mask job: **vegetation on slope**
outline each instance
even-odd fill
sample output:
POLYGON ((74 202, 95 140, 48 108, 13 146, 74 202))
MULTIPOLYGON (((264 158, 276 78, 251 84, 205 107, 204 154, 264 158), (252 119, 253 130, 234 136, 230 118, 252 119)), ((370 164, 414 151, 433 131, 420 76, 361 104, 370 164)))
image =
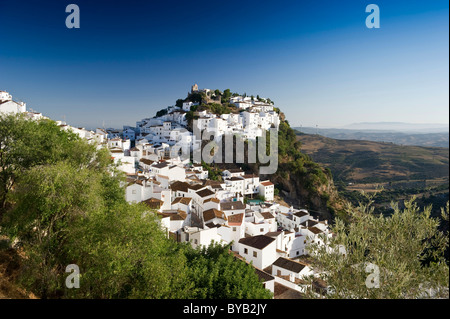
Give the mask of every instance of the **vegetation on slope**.
POLYGON ((333 182, 333 178, 330 170, 313 161, 310 157, 301 151, 302 145, 296 138, 295 132, 284 118, 284 114, 280 112, 281 118, 278 139, 279 164, 277 172, 270 178, 284 197, 287 202, 291 202, 319 213, 323 217, 330 219, 334 218, 335 214, 340 212, 342 208, 342 204, 340 199, 337 195, 333 182))
POLYGON ((309 246, 314 256, 313 265, 317 271, 323 271, 321 276, 328 288, 328 295, 319 295, 310 289, 307 295, 312 298, 323 297, 331 298, 382 299, 449 298, 449 271, 448 262, 444 257, 444 252, 448 247, 448 203, 442 211, 442 219, 447 225, 447 231, 439 231, 440 221, 430 216, 431 208, 419 209, 412 199, 405 204, 404 210, 396 206, 392 215, 388 217, 374 214, 373 207, 370 203, 355 207, 349 205, 346 209, 350 222, 344 222, 338 218, 332 228, 334 236, 323 239, 327 247, 314 244, 309 246))

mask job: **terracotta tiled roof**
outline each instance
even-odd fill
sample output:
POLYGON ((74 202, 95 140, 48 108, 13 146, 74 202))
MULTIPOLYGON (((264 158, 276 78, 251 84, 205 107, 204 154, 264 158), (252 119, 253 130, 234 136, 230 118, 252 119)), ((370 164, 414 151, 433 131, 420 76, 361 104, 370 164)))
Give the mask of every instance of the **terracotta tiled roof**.
POLYGON ((276 231, 278 232, 268 232, 264 235, 271 237, 275 237, 279 236, 282 232, 280 231, 276 231))
POLYGON ((180 181, 174 181, 170 186, 171 190, 173 191, 177 191, 188 192, 188 188, 191 186, 188 183, 180 181))
POLYGON ((220 203, 220 200, 214 197, 212 198, 207 199, 203 202, 206 203, 211 201, 216 203, 220 203))
POLYGON ((264 282, 274 280, 275 278, 271 275, 255 267, 254 266, 255 271, 259 278, 261 282, 264 282))
POLYGON ((284 269, 291 271, 295 273, 300 273, 306 265, 286 258, 280 257, 273 263, 273 266, 277 266, 284 269))
POLYGON ((318 229, 320 228, 314 227, 308 227, 308 230, 314 233, 314 234, 318 234, 322 233, 322 230, 318 229))
POLYGON ((147 159, 144 158, 140 159, 140 161, 141 162, 147 165, 151 165, 154 161, 147 159))
POLYGON ((169 164, 166 162, 163 162, 153 165, 153 167, 158 168, 164 168, 168 166, 169 164))
POLYGON ((270 219, 275 218, 272 214, 268 212, 263 212, 265 213, 260 213, 263 217, 265 219, 270 219))
POLYGON ((156 198, 150 198, 144 201, 143 202, 150 208, 155 209, 159 209, 164 202, 156 198))
POLYGON ((264 181, 266 182, 262 182, 260 183, 264 186, 268 186, 275 185, 273 183, 269 181, 264 181))
POLYGON ((300 211, 293 214, 298 217, 302 217, 310 214, 306 213, 308 212, 302 211, 300 211))
POLYGON ((206 222, 215 218, 221 218, 225 220, 227 220, 227 218, 224 212, 213 208, 203 212, 203 218, 205 222, 206 222))
POLYGON ((237 226, 242 225, 244 214, 242 213, 234 215, 232 215, 228 216, 228 225, 233 226, 237 226))
POLYGON ((192 185, 189 185, 188 188, 193 190, 197 190, 196 191, 200 189, 204 188, 204 186, 200 184, 196 184, 192 185))
POLYGON ((241 238, 238 243, 245 245, 258 249, 262 249, 266 247, 274 241, 276 239, 263 235, 256 235, 258 236, 254 236, 245 238, 241 238))
POLYGON ((214 192, 209 189, 205 189, 201 190, 195 193, 198 195, 203 198, 204 197, 210 196, 215 194, 214 192))
POLYGON ((186 197, 178 197, 172 202, 172 206, 174 204, 180 203, 185 205, 189 205, 190 201, 191 203, 192 198, 186 197))
POLYGON ((240 201, 237 201, 233 202, 227 202, 221 203, 221 209, 225 211, 226 210, 240 210, 245 209, 245 205, 240 201))

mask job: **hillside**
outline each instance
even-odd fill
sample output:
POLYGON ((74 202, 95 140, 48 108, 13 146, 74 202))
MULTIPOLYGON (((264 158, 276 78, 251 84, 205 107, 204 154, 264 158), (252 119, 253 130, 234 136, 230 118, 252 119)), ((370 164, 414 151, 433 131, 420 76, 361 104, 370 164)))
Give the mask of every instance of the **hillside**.
POLYGON ((267 177, 274 183, 279 192, 280 196, 286 203, 299 207, 306 208, 321 219, 328 219, 332 221, 337 214, 343 209, 343 202, 334 184, 333 176, 331 170, 311 157, 305 152, 296 138, 295 131, 291 128, 289 123, 285 118, 284 113, 280 112, 280 123, 278 135, 278 168, 276 173, 267 177))
POLYGON ((341 196, 356 205, 362 200, 361 191, 374 194, 374 201, 378 212, 391 212, 390 202, 400 202, 415 195, 418 200, 419 205, 423 207, 433 204, 433 216, 440 216, 440 208, 444 207, 449 197, 449 148, 410 146, 401 146, 390 143, 354 140, 341 140, 328 138, 320 135, 308 135, 297 132, 297 139, 302 145, 302 150, 316 161, 331 170, 335 182, 341 196))
POLYGON ((449 161, 449 148, 410 146, 401 146, 389 143, 355 140, 341 140, 329 138, 319 135, 310 135, 297 133, 297 138, 302 144, 302 150, 315 160, 331 169, 334 179, 350 183, 370 183, 374 182, 381 183, 389 181, 433 180, 448 177, 449 161))

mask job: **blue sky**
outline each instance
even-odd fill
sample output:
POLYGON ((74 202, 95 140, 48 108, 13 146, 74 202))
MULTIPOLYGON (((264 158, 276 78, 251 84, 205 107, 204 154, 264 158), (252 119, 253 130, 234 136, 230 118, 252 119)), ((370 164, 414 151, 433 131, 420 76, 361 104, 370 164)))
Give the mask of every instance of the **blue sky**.
POLYGON ((88 127, 134 125, 137 120, 154 115, 159 109, 174 104, 177 98, 184 98, 193 83, 202 88, 218 89, 270 97, 285 113, 292 126, 337 127, 356 122, 381 122, 448 123, 449 111, 449 2, 439 0, 417 1, 337 1, 134 1, 40 1, 0 0, 0 90, 7 90, 17 99, 24 100, 32 108, 56 120, 65 118, 69 124, 88 127), (366 6, 371 3, 379 5, 381 26, 378 30, 365 28, 366 6), (65 7, 71 3, 78 4, 81 14, 80 29, 67 29, 65 7))

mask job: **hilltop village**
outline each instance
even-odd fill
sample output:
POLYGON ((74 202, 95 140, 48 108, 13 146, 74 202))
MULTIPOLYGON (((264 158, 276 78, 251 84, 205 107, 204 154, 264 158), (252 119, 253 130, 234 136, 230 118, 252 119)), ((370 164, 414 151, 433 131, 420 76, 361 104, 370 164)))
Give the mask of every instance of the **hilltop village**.
MULTIPOLYGON (((191 151, 201 146, 192 131, 190 120, 195 118, 194 124, 200 130, 213 131, 216 139, 228 133, 236 134, 247 140, 254 140, 270 128, 278 128, 280 121, 279 111, 269 99, 200 89, 194 84, 185 100, 180 100, 174 105, 160 111, 152 118, 145 118, 136 122, 136 127, 124 126, 122 130, 98 128, 94 131, 71 126, 61 121, 55 121, 64 130, 70 130, 100 148, 108 148, 117 167, 126 174, 125 192, 126 200, 133 203, 144 203, 161 217, 161 223, 168 237, 178 242, 189 242, 193 247, 206 246, 213 242, 225 245, 231 244, 230 248, 234 256, 254 265, 266 288, 274 292, 276 297, 283 293, 292 297, 305 291, 306 283, 302 278, 316 274, 307 261, 309 243, 323 243, 323 236, 332 236, 326 220, 316 220, 306 209, 296 209, 277 200, 275 185, 269 180, 261 180, 260 176, 246 172, 240 168, 222 170, 221 180, 210 179, 208 170, 200 163, 176 156, 170 156, 172 148, 176 146, 191 151)), ((14 101, 8 92, 0 91, 0 113, 23 113, 32 120, 47 118, 40 113, 26 111, 26 103, 14 101)))

